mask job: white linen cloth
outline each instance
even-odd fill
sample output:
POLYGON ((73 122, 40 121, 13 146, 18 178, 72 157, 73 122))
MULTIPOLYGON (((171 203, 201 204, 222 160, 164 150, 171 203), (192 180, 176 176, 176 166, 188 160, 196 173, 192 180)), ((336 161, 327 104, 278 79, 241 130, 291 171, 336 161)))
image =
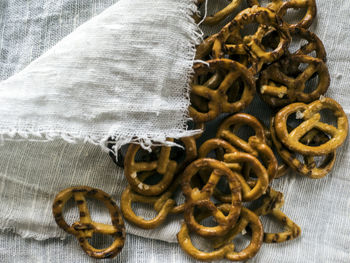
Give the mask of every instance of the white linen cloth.
MULTIPOLYGON (((0 217, 1 229, 11 230, 25 237, 33 237, 37 239, 44 239, 48 237, 65 237, 64 233, 56 228, 52 218, 50 218, 52 198, 60 189, 78 184, 95 186, 111 194, 118 200, 125 181, 108 156, 95 145, 79 143, 70 145, 60 139, 47 143, 20 141, 5 142, 0 151, 0 217)), ((250 262, 349 262, 350 254, 349 242, 350 238, 350 180, 348 174, 350 168, 349 141, 337 152, 337 161, 331 174, 320 180, 311 180, 294 174, 276 181, 273 186, 285 194, 285 204, 282 210, 302 228, 302 235, 299 239, 281 244, 264 244, 256 257, 250 262)), ((312 28, 324 42, 328 55, 328 65, 332 80, 330 89, 327 95, 340 102, 349 117, 350 109, 350 102, 347 90, 350 77, 347 73, 350 62, 350 52, 348 20, 350 5, 349 1, 325 1, 318 0, 318 16, 312 28)), ((41 242, 30 239, 23 239, 12 234, 2 234, 0 241, 0 262, 95 262, 80 251, 74 238, 70 237, 64 241, 53 239, 41 242)), ((125 249, 114 261, 121 262, 193 262, 182 252, 177 245, 139 238, 129 234, 125 249)), ((29 62, 32 58, 27 59, 22 65, 20 61, 21 55, 37 48, 35 42, 25 45, 18 40, 1 45, 1 54, 12 54, 3 67, 1 76, 4 80, 29 62), (19 43, 15 46, 8 43, 19 43)), ((160 229, 146 231, 133 228, 127 224, 128 232, 146 237, 171 242, 177 241, 175 235, 179 228, 179 220, 172 220, 160 229)), ((53 6, 62 12, 72 12, 78 17, 83 10, 91 16, 87 10, 92 10, 97 1, 83 1, 86 9, 64 4, 76 2, 67 0, 60 7, 57 1, 53 6)), ((266 121, 270 111, 257 99, 247 111, 255 114, 266 121)), ((46 44, 50 42, 52 19, 48 18, 41 26, 43 31, 33 36, 40 36, 46 44)), ((18 21, 12 22, 16 29, 12 33, 27 39, 27 29, 18 27, 28 18, 22 16, 18 21)), ((25 5, 20 7, 7 0, 8 6, 23 10, 25 5)), ((73 28, 77 25, 72 22, 60 24, 73 28)), ((2 30, 2 40, 9 33, 7 30, 2 30)), ((50 12, 45 11, 43 16, 50 17, 50 12)), ((267 231, 271 228, 271 224, 265 224, 267 231)))

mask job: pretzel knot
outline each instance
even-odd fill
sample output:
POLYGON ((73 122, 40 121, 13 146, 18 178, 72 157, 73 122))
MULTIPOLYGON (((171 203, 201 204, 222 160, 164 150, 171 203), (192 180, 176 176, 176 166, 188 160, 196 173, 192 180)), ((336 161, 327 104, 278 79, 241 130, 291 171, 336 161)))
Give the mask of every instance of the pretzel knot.
MULTIPOLYGON (((238 8, 242 1, 243 0, 230 0, 230 3, 222 9, 213 15, 210 15, 206 16, 203 22, 203 24, 208 25, 215 25, 219 23, 232 13, 234 12, 234 10, 238 8)), ((194 16, 195 20, 197 23, 201 21, 203 18, 202 16, 196 15, 194 16)), ((197 3, 198 7, 199 6, 205 2, 205 0, 198 0, 197 3)))
POLYGON ((292 55, 271 65, 261 72, 258 87, 259 85, 261 96, 266 103, 273 107, 278 107, 286 105, 296 101, 307 103, 311 102, 317 99, 327 91, 330 84, 330 76, 326 64, 320 59, 304 55, 292 55), (302 72, 298 72, 296 77, 283 70, 284 68, 289 70, 293 69, 294 64, 298 66, 303 63, 309 65, 302 72), (307 87, 306 83, 316 76, 318 76, 318 80, 314 89, 310 92, 306 91, 307 87))
MULTIPOLYGON (((314 156, 306 156, 302 155, 304 163, 297 159, 296 154, 288 149, 289 148, 284 147, 282 143, 277 139, 274 126, 274 118, 271 118, 270 126, 271 132, 271 136, 277 151, 285 163, 296 171, 303 175, 314 179, 318 179, 323 177, 327 175, 333 167, 335 163, 336 157, 336 151, 334 151, 326 155, 326 156, 322 162, 318 167, 317 165, 314 156)), ((324 143, 329 140, 328 136, 324 132, 314 129, 307 133, 302 137, 301 141, 307 145, 324 143)))
POLYGON ((329 154, 342 145, 346 138, 348 133, 348 120, 346 115, 341 106, 334 100, 330 98, 323 98, 309 104, 299 103, 290 104, 278 112, 275 118, 275 129, 277 137, 287 148, 303 155, 309 155, 316 156, 329 154), (300 141, 303 136, 314 128, 323 132, 331 138, 328 141, 317 146, 309 146, 300 141), (288 117, 292 114, 298 112, 301 114, 304 121, 290 132, 288 131, 287 124, 288 117), (321 114, 318 112, 325 109, 331 110, 336 118, 337 123, 337 127, 330 124, 325 123, 321 121, 321 114))
POLYGON ((214 42, 212 49, 214 58, 223 58, 226 54, 231 55, 249 55, 253 60, 255 64, 251 69, 254 74, 260 71, 263 64, 273 62, 282 56, 290 43, 290 36, 288 28, 286 24, 276 16, 276 13, 267 8, 254 6, 254 7, 245 9, 236 16, 233 21, 226 25, 219 33, 214 42), (262 43, 264 37, 270 30, 276 30, 279 37, 279 42, 276 48, 272 51, 267 50, 262 43), (261 24, 255 34, 242 37, 240 31, 244 26, 253 23, 261 24))
POLYGON ((126 235, 124 223, 118 207, 108 194, 98 189, 85 186, 75 187, 66 189, 60 192, 56 197, 53 204, 53 213, 56 223, 65 231, 76 236, 82 248, 89 256, 100 259, 105 258, 113 258, 121 251, 124 245, 126 235), (103 202, 104 205, 108 208, 112 221, 112 225, 109 225, 92 221, 87 206, 85 197, 93 198, 103 202), (65 205, 73 196, 80 212, 80 220, 71 226, 68 225, 64 219, 62 211, 65 205), (114 240, 112 244, 108 248, 102 249, 97 249, 91 246, 88 239, 92 237, 94 233, 98 233, 113 236, 114 240))
MULTIPOLYGON (((265 133, 265 129, 261 123, 253 116, 248 114, 243 113, 239 113, 225 119, 220 126, 217 132, 217 137, 225 140, 229 142, 239 150, 246 152, 262 159, 267 170, 269 177, 270 181, 277 175, 278 164, 273 152, 267 144, 265 133), (254 131, 255 135, 250 137, 247 142, 241 138, 236 134, 241 127, 245 126, 251 127, 254 131)), ((247 177, 250 170, 248 166, 245 176, 247 177)))
POLYGON ((289 0, 285 2, 284 2, 276 13, 282 18, 286 15, 288 9, 299 9, 306 8, 307 10, 305 15, 300 21, 295 24, 289 24, 287 25, 291 28, 309 28, 311 25, 316 16, 317 12, 316 0, 289 0))
POLYGON ((232 113, 240 111, 247 107, 251 102, 255 93, 255 84, 253 76, 246 68, 245 66, 237 62, 227 59, 208 60, 209 67, 206 65, 201 63, 194 66, 194 75, 191 92, 191 101, 192 105, 189 108, 190 116, 197 122, 206 122, 214 119, 221 113, 232 113), (214 72, 214 75, 203 83, 200 83, 200 78, 207 77, 214 72), (239 94, 242 88, 242 94, 239 94))
POLYGON ((233 172, 221 162, 210 158, 202 158, 191 163, 185 170, 183 176, 182 187, 183 193, 186 199, 184 211, 184 216, 186 224, 191 230, 204 237, 214 237, 222 235, 228 232, 232 225, 234 225, 240 213, 241 207, 241 186, 239 181, 233 172), (230 210, 226 216, 213 204, 210 198, 213 194, 215 188, 221 177, 225 176, 227 180, 230 188, 231 194, 230 210), (202 225, 197 222, 194 216, 194 211, 195 207, 209 211, 216 221, 218 225, 213 227, 207 227, 202 225), (211 168, 212 171, 208 180, 200 191, 197 187, 193 188, 191 186, 191 179, 198 173, 201 168, 211 168))

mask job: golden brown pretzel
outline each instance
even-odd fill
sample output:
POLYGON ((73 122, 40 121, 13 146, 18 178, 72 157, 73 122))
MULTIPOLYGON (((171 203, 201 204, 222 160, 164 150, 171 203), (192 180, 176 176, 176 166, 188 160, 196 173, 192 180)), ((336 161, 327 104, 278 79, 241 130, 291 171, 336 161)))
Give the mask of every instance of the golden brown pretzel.
POLYGON ((263 198, 261 206, 254 210, 254 213, 258 215, 258 216, 271 215, 285 226, 285 231, 278 233, 264 233, 264 243, 279 243, 294 239, 301 235, 301 228, 297 225, 283 213, 280 209, 284 203, 283 194, 269 187, 268 191, 266 193, 263 198))
POLYGON ((124 173, 131 187, 134 191, 143 195, 152 196, 158 195, 164 192, 169 186, 173 180, 175 174, 179 173, 192 161, 197 157, 197 148, 195 140, 195 137, 185 137, 180 139, 180 141, 175 141, 179 144, 183 144, 184 149, 167 147, 166 146, 158 147, 160 151, 159 155, 153 160, 150 153, 147 153, 149 158, 149 162, 135 162, 136 155, 140 148, 140 146, 134 144, 130 145, 125 157, 125 168, 124 173), (143 182, 139 177, 140 172, 151 172, 158 177, 158 173, 163 175, 161 181, 154 185, 150 185, 143 182), (181 160, 184 155, 186 157, 181 160), (171 160, 172 157, 176 160, 171 160), (180 159, 177 162, 176 159, 180 159))
MULTIPOLYGON (((277 139, 274 128, 274 118, 271 118, 270 128, 271 130, 271 136, 277 151, 285 163, 299 173, 303 175, 314 179, 318 179, 323 177, 327 175, 333 167, 336 159, 336 151, 330 152, 322 162, 322 164, 317 167, 313 156, 303 156, 305 164, 299 161, 294 153, 287 148, 277 139)), ((318 138, 320 143, 328 142, 329 138, 321 131, 315 130, 311 130, 300 140, 308 146, 314 139, 318 138)))
MULTIPOLYGON (((251 154, 262 159, 268 172, 270 182, 276 175, 278 166, 277 161, 272 150, 266 143, 265 129, 263 125, 253 116, 245 113, 239 113, 225 119, 221 124, 218 129, 217 133, 217 137, 226 140, 238 149, 251 154), (255 131, 255 135, 250 137, 248 140, 248 142, 242 139, 234 133, 238 131, 238 129, 245 125, 251 127, 255 131)), ((249 168, 245 171, 249 173, 249 168)))
POLYGON ((57 194, 53 203, 53 213, 56 223, 65 231, 75 236, 78 240, 83 250, 90 256, 96 258, 113 258, 121 251, 124 245, 126 235, 124 223, 118 207, 111 197, 101 190, 85 186, 79 186, 66 189, 57 194), (112 225, 108 225, 92 221, 87 206, 85 197, 93 198, 103 202, 104 205, 108 208, 112 221, 112 225), (80 220, 71 226, 68 225, 64 219, 63 214, 63 209, 65 205, 70 198, 74 198, 80 212, 80 220), (110 247, 103 249, 97 249, 91 246, 88 239, 92 237, 94 233, 98 233, 113 236, 114 240, 110 247))
POLYGON ((241 201, 242 199, 240 182, 235 174, 223 163, 214 159, 206 158, 202 158, 191 163, 185 170, 183 174, 182 185, 183 194, 186 198, 184 214, 185 221, 187 225, 191 230, 204 237, 213 237, 222 235, 228 232, 233 224, 237 221, 241 208, 241 201), (231 193, 231 199, 230 210, 226 216, 215 206, 210 199, 219 180, 224 176, 225 176, 228 182, 231 193), (209 211, 215 219, 218 225, 213 227, 207 227, 199 224, 194 217, 194 207, 200 208, 204 208, 209 211), (191 178, 198 173, 201 168, 211 168, 212 170, 210 177, 200 191, 197 187, 193 188, 191 186, 191 178))
MULTIPOLYGON (((209 15, 204 19, 203 24, 208 25, 215 25, 219 23, 223 20, 228 16, 234 12, 240 5, 242 1, 243 0, 229 0, 230 3, 222 9, 213 15, 209 15)), ((197 23, 199 22, 204 18, 201 16, 195 15, 195 20, 197 23)), ((206 1, 204 0, 198 0, 196 5, 200 5, 204 3, 206 1)))
POLYGON ((254 7, 245 9, 236 16, 234 20, 225 26, 219 33, 215 40, 212 48, 214 58, 221 58, 228 54, 244 55, 249 54, 254 60, 256 64, 252 69, 253 74, 259 72, 263 64, 273 62, 283 55, 285 50, 288 46, 290 41, 290 34, 287 25, 276 16, 275 12, 267 8, 254 6, 254 7), (280 40, 278 46, 272 51, 268 51, 262 44, 263 37, 272 29, 273 27, 279 35, 280 40), (261 24, 255 34, 242 37, 240 31, 244 26, 245 25, 255 23, 261 24))
POLYGON ((269 179, 268 174, 266 170, 259 160, 252 155, 246 153, 240 152, 234 152, 236 153, 225 154, 224 159, 225 163, 232 163, 247 164, 257 177, 256 185, 251 189, 247 181, 239 173, 235 173, 240 182, 242 187, 242 191, 243 201, 252 201, 258 199, 261 195, 265 193, 269 183, 269 179))
POLYGON ((303 155, 308 155, 317 156, 329 154, 335 150, 343 144, 348 134, 348 120, 346 115, 341 106, 334 100, 330 98, 323 98, 309 104, 299 103, 290 104, 278 112, 275 118, 275 129, 277 137, 287 148, 303 155), (318 146, 309 146, 301 142, 300 139, 308 132, 315 128, 330 136, 330 140, 318 146), (297 127, 292 130, 294 131, 289 132, 287 126, 287 120, 290 115, 299 111, 304 121, 297 127), (321 115, 319 111, 325 109, 331 110, 336 118, 337 123, 337 127, 320 121, 321 115))
POLYGON ((258 87, 259 92, 263 100, 272 107, 281 107, 297 101, 307 103, 311 102, 317 99, 322 95, 325 94, 330 84, 330 76, 326 64, 320 59, 304 55, 291 55, 271 65, 261 72, 258 87), (302 64, 303 63, 308 65, 304 71, 299 73, 296 77, 282 71, 285 68, 294 69, 294 66, 302 64), (316 88, 311 92, 306 92, 306 82, 318 75, 318 80, 316 88))
POLYGON ((298 23, 289 25, 290 28, 309 28, 311 25, 313 21, 316 16, 317 12, 316 0, 289 0, 285 2, 281 5, 281 6, 277 13, 278 13, 279 16, 283 18, 286 14, 288 9, 292 9, 291 8, 295 9, 302 8, 306 8, 307 10, 305 15, 298 23))
POLYGON ((125 157, 124 168, 124 174, 128 181, 131 187, 134 191, 143 195, 149 196, 153 196, 158 195, 162 193, 168 188, 172 181, 178 166, 176 162, 169 159, 171 150, 171 147, 165 146, 161 146, 160 154, 158 160, 153 161, 149 162, 136 162, 135 157, 141 146, 136 144, 131 144, 129 147, 125 157), (162 179, 158 183, 154 185, 150 185, 142 182, 139 177, 139 172, 151 172, 157 177, 159 173, 163 175, 162 179))
POLYGON ((175 200, 169 199, 163 203, 156 217, 147 220, 135 214, 132 208, 132 202, 136 202, 155 205, 158 201, 159 197, 151 196, 143 196, 132 191, 131 187, 129 185, 123 192, 121 198, 121 210, 125 218, 128 222, 132 223, 141 228, 146 229, 152 229, 157 227, 163 223, 175 205, 175 200))
MULTIPOLYGON (((234 243, 225 244, 216 250, 209 252, 205 252, 198 249, 193 245, 191 239, 190 234, 190 230, 184 221, 182 225, 177 237, 178 242, 182 249, 189 255, 197 260, 206 261, 218 260, 224 258, 227 253, 234 250, 234 243)), ((230 204, 223 204, 218 207, 219 211, 220 210, 227 213, 230 209, 230 204)), ((199 222, 210 216, 210 213, 202 213, 195 218, 199 222)))
POLYGON ((213 243, 215 248, 221 247, 227 244, 231 243, 234 238, 245 230, 248 225, 252 231, 252 235, 250 243, 246 248, 239 252, 233 251, 232 250, 225 254, 225 258, 232 261, 240 261, 247 260, 255 256, 259 250, 262 244, 263 238, 263 227, 260 220, 258 216, 250 210, 244 207, 242 207, 240 218, 237 224, 231 229, 229 233, 222 237, 215 239, 213 243))
POLYGON ((192 86, 191 95, 195 95, 204 98, 209 101, 203 106, 207 107, 207 111, 202 111, 194 106, 196 106, 193 102, 189 109, 190 116, 194 119, 195 122, 206 122, 215 119, 219 114, 224 112, 228 113, 232 113, 240 111, 249 105, 253 98, 255 93, 255 85, 253 75, 247 70, 245 66, 237 62, 227 59, 220 59, 214 60, 207 61, 208 65, 200 63, 194 65, 194 70, 195 74, 192 86), (237 80, 242 80, 244 87, 241 97, 236 101, 230 101, 228 97, 227 93, 237 80), (217 73, 218 71, 225 72, 223 80, 218 83, 215 81, 213 86, 210 78, 205 84, 196 84, 196 80, 211 73, 217 73))

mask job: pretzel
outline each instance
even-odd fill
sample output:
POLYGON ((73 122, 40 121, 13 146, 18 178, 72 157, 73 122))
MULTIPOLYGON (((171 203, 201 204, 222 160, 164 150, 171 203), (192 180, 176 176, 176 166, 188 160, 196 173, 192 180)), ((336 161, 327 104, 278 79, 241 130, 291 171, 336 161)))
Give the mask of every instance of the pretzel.
POLYGON ((307 10, 305 16, 297 23, 295 24, 287 25, 291 28, 309 28, 311 25, 317 13, 316 1, 314 0, 289 0, 285 2, 281 5, 281 6, 277 13, 282 19, 286 14, 288 9, 292 9, 290 8, 297 9, 306 8, 307 10))
POLYGON ((215 239, 213 243, 214 248, 222 247, 224 245, 232 242, 232 241, 237 235, 241 233, 249 226, 252 232, 252 235, 250 243, 246 248, 239 252, 232 251, 232 250, 225 254, 225 258, 232 261, 240 261, 247 260, 255 256, 259 250, 262 244, 263 238, 263 227, 260 220, 258 216, 250 210, 244 207, 242 207, 240 219, 236 225, 231 229, 229 233, 222 237, 215 239))
MULTIPOLYGON (((183 170, 186 166, 188 164, 196 158, 197 154, 197 149, 195 139, 194 137, 185 137, 180 139, 180 141, 184 146, 184 150, 177 150, 178 148, 174 148, 163 146, 157 148, 161 150, 159 154, 156 158, 147 158, 151 161, 145 162, 135 162, 136 155, 140 148, 140 146, 134 144, 129 146, 128 150, 125 157, 125 168, 124 173, 131 187, 136 192, 148 196, 154 196, 163 193, 169 186, 173 180, 175 174, 177 174, 183 170), (150 185, 143 182, 138 178, 139 172, 144 172, 146 171, 150 171, 157 176, 157 173, 164 175, 161 181, 154 185, 150 185), (186 157, 182 160, 175 160, 177 159, 181 159, 183 155, 186 157)), ((149 152, 148 156, 152 156, 149 152)))
POLYGON ((332 152, 343 144, 348 134, 348 120, 346 115, 341 106, 333 99, 324 97, 319 100, 313 102, 309 104, 299 103, 295 103, 287 106, 278 112, 275 118, 275 129, 277 137, 283 144, 291 150, 304 155, 320 156, 328 154, 332 152), (315 128, 330 136, 330 140, 318 146, 309 146, 299 141, 306 133, 315 128), (297 112, 300 112, 304 121, 297 127, 293 131, 289 133, 287 127, 287 120, 290 115, 297 112), (328 109, 332 111, 337 120, 337 127, 320 121, 321 116, 318 112, 324 109, 328 109))
POLYGON ((101 190, 85 186, 80 186, 78 187, 71 187, 60 192, 55 198, 53 204, 53 215, 58 226, 66 232, 76 236, 83 250, 91 257, 100 259, 107 258, 113 258, 121 251, 124 245, 126 235, 124 223, 118 207, 109 195, 102 191, 101 190), (104 205, 108 208, 112 221, 112 225, 108 225, 92 221, 87 206, 85 197, 93 198, 103 202, 104 205), (73 197, 80 211, 80 220, 69 227, 63 216, 63 209, 67 201, 73 197), (112 244, 108 248, 102 249, 96 249, 90 245, 88 239, 92 237, 94 233, 98 233, 113 236, 114 240, 112 244))
POLYGON ((269 188, 262 201, 262 205, 258 208, 254 210, 254 213, 258 215, 258 216, 271 215, 285 226, 286 230, 282 232, 278 233, 264 233, 264 237, 263 241, 266 243, 280 243, 297 238, 301 233, 301 228, 297 225, 283 213, 280 209, 283 205, 284 202, 282 193, 269 188))
POLYGON ((219 34, 215 40, 212 48, 214 58, 222 58, 227 54, 231 55, 235 54, 242 55, 250 55, 255 64, 252 68, 252 73, 258 73, 263 65, 264 64, 273 62, 283 55, 290 42, 290 34, 287 25, 276 16, 275 12, 267 8, 254 6, 254 7, 245 9, 236 16, 233 21, 226 25, 219 33, 219 34), (280 40, 278 45, 274 51, 267 51, 261 42, 263 38, 270 29, 274 28, 279 35, 280 40), (260 24, 257 32, 253 35, 246 36, 242 38, 240 31, 245 25, 250 24, 255 22, 260 24))
MULTIPOLYGON (((191 239, 190 234, 190 230, 185 222, 182 225, 177 237, 178 242, 183 251, 184 251, 189 255, 194 258, 198 260, 205 261, 209 261, 223 259, 225 255, 234 249, 234 244, 232 243, 226 244, 216 250, 209 252, 205 252, 198 249, 193 245, 191 239)), ((205 213, 207 214, 202 213, 195 219, 199 222, 210 216, 210 213, 205 213)), ((230 209, 230 205, 226 204, 218 206, 218 210, 223 210, 223 206, 227 207, 226 208, 225 212, 228 212, 230 209)))
MULTIPOLYGON (((233 13, 235 9, 237 9, 240 5, 242 1, 243 0, 229 0, 230 2, 228 5, 213 15, 209 16, 210 15, 206 16, 203 22, 204 25, 215 25, 219 23, 223 20, 228 16, 233 13)), ((197 23, 201 21, 203 18, 202 16, 196 15, 194 16, 195 20, 197 23)), ((205 0, 198 0, 197 3, 198 7, 199 6, 205 2, 205 0)))
POLYGON ((135 159, 136 154, 141 146, 136 144, 131 144, 128 149, 125 158, 124 167, 125 165, 124 174, 129 183, 131 188, 136 192, 148 196, 153 196, 158 195, 164 192, 169 186, 172 181, 176 171, 177 167, 177 163, 169 159, 171 147, 165 146, 161 147, 160 154, 158 160, 153 161, 149 162, 136 162, 135 159), (162 179, 158 183, 154 185, 150 185, 142 182, 138 177, 139 172, 152 172, 155 176, 158 173, 163 175, 162 179))
POLYGON ((158 201, 158 197, 150 196, 143 196, 132 191, 131 187, 129 185, 123 192, 121 198, 121 210, 126 220, 141 228, 146 229, 153 229, 157 227, 163 223, 175 205, 175 200, 169 199, 163 203, 156 217, 152 218, 154 219, 147 220, 135 214, 132 208, 132 202, 136 202, 155 205, 158 201))
POLYGON ((191 230, 204 237, 213 237, 222 235, 228 232, 231 227, 237 221, 241 208, 241 198, 242 200, 240 182, 232 171, 221 162, 210 158, 202 158, 191 163, 185 170, 183 174, 182 185, 183 194, 186 198, 184 213, 185 222, 191 230), (228 182, 231 192, 231 199, 230 210, 227 216, 226 216, 214 205, 210 199, 217 184, 222 176, 225 176, 228 182), (210 211, 218 224, 216 227, 206 227, 200 224, 195 220, 194 213, 194 207, 204 208, 210 211), (213 170, 208 180, 201 190, 191 187, 191 178, 202 168, 211 168, 213 170))
POLYGON ((207 61, 209 67, 205 64, 200 63, 194 65, 194 70, 195 74, 194 81, 199 77, 211 73, 215 73, 219 71, 227 72, 219 85, 212 86, 210 80, 202 85, 193 83, 192 86, 191 94, 204 98, 208 100, 207 107, 208 110, 204 112, 197 108, 192 104, 189 108, 189 112, 194 121, 200 123, 209 121, 214 119, 221 113, 232 113, 240 111, 250 104, 255 94, 255 83, 252 75, 246 68, 246 67, 239 63, 228 59, 220 59, 216 60, 207 61), (232 87, 239 78, 243 81, 244 88, 240 99, 233 102, 230 101, 227 95, 228 90, 232 87))
MULTIPOLYGON (((274 118, 271 118, 270 127, 271 131, 271 135, 275 146, 278 153, 287 165, 292 168, 299 173, 303 175, 314 179, 318 179, 323 177, 327 175, 333 167, 336 159, 336 151, 330 152, 322 162, 322 164, 317 167, 313 156, 303 156, 305 164, 299 161, 294 153, 287 148, 282 145, 276 137, 274 126, 274 118)), ((321 131, 315 130, 311 130, 300 140, 307 145, 310 145, 313 140, 318 139, 320 144, 328 141, 330 139, 321 131)))
POLYGON ((239 173, 235 173, 240 182, 242 187, 242 191, 243 201, 252 201, 257 199, 263 194, 264 194, 268 186, 269 180, 268 174, 266 170, 262 164, 252 155, 246 153, 240 152, 234 152, 236 153, 225 154, 224 159, 225 163, 241 163, 239 164, 245 163, 249 165, 250 169, 252 169, 257 177, 256 185, 252 189, 243 177, 239 173))
MULTIPOLYGON (((221 124, 218 129, 216 137, 226 140, 238 149, 251 154, 257 157, 261 157, 267 169, 269 176, 270 181, 276 176, 277 170, 277 161, 272 150, 266 143, 265 129, 261 123, 253 116, 245 113, 239 113, 225 119, 221 124), (251 127, 255 132, 255 136, 251 136, 248 140, 248 142, 240 138, 235 133, 244 125, 251 127)), ((246 171, 247 174, 249 172, 249 168, 246 171)))
POLYGON ((307 103, 311 102, 317 99, 327 91, 330 84, 330 76, 327 67, 323 61, 319 59, 304 55, 290 55, 287 59, 281 60, 277 63, 271 65, 261 72, 258 86, 263 100, 272 107, 277 107, 284 106, 296 101, 307 103), (298 65, 302 63, 308 64, 307 68, 300 74, 296 77, 284 73, 281 69, 290 67, 293 68, 293 65, 298 65), (315 76, 316 73, 319 78, 316 88, 311 92, 305 92, 306 86, 306 82, 315 76))

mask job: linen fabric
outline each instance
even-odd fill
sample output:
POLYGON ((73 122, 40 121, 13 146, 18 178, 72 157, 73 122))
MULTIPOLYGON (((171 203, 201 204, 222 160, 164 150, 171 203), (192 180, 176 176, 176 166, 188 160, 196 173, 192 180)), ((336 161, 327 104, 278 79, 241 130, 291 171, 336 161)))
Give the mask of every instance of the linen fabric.
MULTIPOLYGON (((66 234, 57 228, 51 216, 51 203, 55 194, 61 189, 75 185, 87 185, 100 188, 109 193, 119 202, 121 192, 126 183, 121 170, 117 169, 106 153, 102 152, 99 146, 88 143, 78 142, 74 145, 58 139, 48 142, 28 141, 19 136, 10 141, 5 141, 0 151, 0 227, 4 232, 0 237, 0 262, 96 262, 81 251, 73 237, 65 238, 66 234), (9 230, 21 235, 10 234, 9 230), (49 238, 44 241, 36 241, 49 238)), ((295 240, 281 244, 264 244, 256 257, 250 262, 348 262, 350 257, 350 249, 348 245, 350 240, 350 181, 348 173, 350 167, 349 145, 348 141, 338 150, 336 163, 332 172, 325 179, 313 180, 293 174, 274 181, 273 187, 285 194, 285 205, 281 210, 302 228, 302 236, 295 240)), ((0 47, 1 61, 0 78, 6 79, 20 70, 83 22, 116 2, 91 0, 85 1, 14 1, 6 0, 1 3, 0 28, 2 28, 0 47), (28 21, 28 27, 23 27, 24 21, 28 21)), ((331 85, 327 95, 337 100, 343 107, 349 117, 350 111, 350 102, 347 90, 350 77, 347 73, 350 62, 350 34, 347 26, 350 7, 349 0, 332 1, 318 0, 318 15, 311 29, 323 41, 328 54, 327 64, 331 75, 331 85)), ((125 249, 113 262, 193 262, 175 243, 171 244, 156 240, 157 239, 172 243, 176 241, 176 235, 182 221, 181 217, 170 217, 168 222, 161 228, 153 230, 142 230, 127 224, 127 231, 145 238, 128 235, 125 249)), ((247 111, 267 122, 270 111, 257 97, 247 111)), ((93 207, 94 219, 106 221, 103 211, 98 207, 93 207)), ((265 231, 279 230, 272 222, 264 218, 265 231)), ((153 214, 148 208, 138 207, 139 214, 143 214, 147 218, 153 214)), ((154 21, 155 25, 163 21, 158 21, 153 17, 148 17, 149 21, 154 21)), ((175 26, 182 21, 178 16, 173 22, 175 26)), ((72 222, 74 215, 73 210, 67 220, 72 222)), ((200 241, 196 240, 196 245, 203 246, 200 241)), ((184 74, 188 74, 188 69, 183 68, 184 74)), ((204 31, 210 31, 204 27, 204 31)))

